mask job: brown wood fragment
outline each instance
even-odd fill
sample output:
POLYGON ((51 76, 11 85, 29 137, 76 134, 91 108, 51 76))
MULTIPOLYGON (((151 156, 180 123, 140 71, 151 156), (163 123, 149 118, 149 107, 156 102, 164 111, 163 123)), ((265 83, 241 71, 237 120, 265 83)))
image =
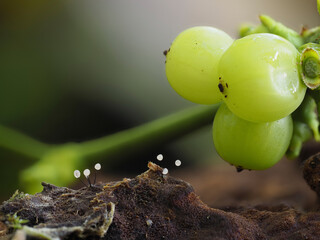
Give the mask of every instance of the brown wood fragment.
POLYGON ((311 188, 313 190, 317 193, 318 197, 320 197, 320 153, 316 153, 310 157, 304 162, 303 169, 303 174, 304 178, 308 184, 311 188))
POLYGON ((235 207, 220 209, 210 208, 199 199, 191 185, 181 180, 162 174, 162 168, 152 163, 148 163, 149 170, 134 178, 116 182, 73 190, 68 188, 54 186, 43 182, 44 190, 40 193, 5 202, 0 207, 0 215, 13 214, 18 211, 20 218, 29 220, 28 227, 23 228, 27 235, 30 228, 40 231, 44 229, 52 235, 61 239, 79 238, 102 239, 217 239, 253 239, 297 239, 320 239, 320 213, 315 211, 305 212, 286 205, 261 205, 253 207, 235 207), (102 236, 99 230, 103 224, 99 216, 109 212, 109 224, 107 230, 102 236))

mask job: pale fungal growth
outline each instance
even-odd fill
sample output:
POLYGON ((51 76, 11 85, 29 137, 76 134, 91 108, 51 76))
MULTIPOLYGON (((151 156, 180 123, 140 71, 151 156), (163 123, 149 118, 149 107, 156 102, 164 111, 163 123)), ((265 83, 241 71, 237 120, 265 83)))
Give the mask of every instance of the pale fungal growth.
MULTIPOLYGON (((177 159, 175 162, 175 166, 179 167, 179 165, 180 167, 182 163, 181 160, 177 159)), ((163 155, 162 154, 158 154, 157 156, 157 160, 160 161, 164 160, 163 159, 163 155)), ((169 170, 166 168, 164 168, 162 172, 163 176, 164 175, 168 174, 169 170)))
POLYGON ((168 174, 168 172, 169 172, 167 168, 164 168, 162 172, 164 175, 168 174))
POLYGON ((96 182, 96 175, 97 177, 96 172, 97 171, 101 170, 101 164, 100 163, 96 163, 94 167, 96 171, 95 170, 94 177, 94 183, 93 184, 97 183, 96 182))
POLYGON ((146 222, 146 223, 150 228, 152 226, 153 222, 151 219, 148 219, 146 222))
POLYGON ((86 178, 88 178, 90 174, 90 170, 89 169, 85 169, 83 172, 83 173, 86 178))
POLYGON ((81 174, 79 170, 75 170, 74 173, 74 177, 78 179, 79 177, 80 179, 81 174))
POLYGON ((163 159, 163 155, 162 154, 158 154, 157 156, 157 160, 160 161, 164 160, 163 159))
POLYGON ((94 167, 98 172, 101 168, 101 164, 99 163, 98 163, 97 164, 96 163, 94 167))
POLYGON ((175 165, 178 167, 181 166, 182 163, 181 160, 180 161, 179 159, 175 161, 175 165))
POLYGON ((81 173, 79 170, 75 170, 74 172, 74 176, 75 178, 80 180, 83 185, 88 186, 80 179, 81 173))
MULTIPOLYGON (((79 179, 85 186, 87 186, 91 187, 91 186, 96 184, 96 171, 97 171, 101 170, 101 165, 100 163, 96 163, 94 167, 95 171, 96 170, 94 173, 94 180, 93 185, 90 179, 90 175, 91 173, 89 169, 85 169, 83 172, 84 175, 87 180, 88 185, 84 183, 81 179, 79 179)), ((75 178, 80 178, 81 175, 80 171, 79 170, 75 170, 74 173, 75 178)))

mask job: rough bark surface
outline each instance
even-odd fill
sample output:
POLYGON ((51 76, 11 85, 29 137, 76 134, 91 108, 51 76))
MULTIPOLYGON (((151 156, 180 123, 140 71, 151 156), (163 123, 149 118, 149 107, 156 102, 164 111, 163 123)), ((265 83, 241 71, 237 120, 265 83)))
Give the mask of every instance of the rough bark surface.
POLYGON ((310 211, 306 212, 283 204, 277 205, 260 205, 253 207, 236 207, 219 209, 211 208, 204 204, 195 193, 191 185, 181 180, 162 174, 162 168, 149 162, 149 170, 135 178, 74 190, 63 187, 57 187, 46 183, 42 184, 44 188, 42 192, 34 195, 18 195, 2 204, 0 208, 1 219, 0 232, 8 233, 13 232, 7 217, 17 213, 18 218, 28 220, 27 226, 23 226, 22 230, 14 232, 17 239, 23 239, 27 236, 36 239, 45 238, 50 239, 76 239, 80 238, 93 239, 217 239, 300 239, 320 239, 320 213, 316 211, 310 211))

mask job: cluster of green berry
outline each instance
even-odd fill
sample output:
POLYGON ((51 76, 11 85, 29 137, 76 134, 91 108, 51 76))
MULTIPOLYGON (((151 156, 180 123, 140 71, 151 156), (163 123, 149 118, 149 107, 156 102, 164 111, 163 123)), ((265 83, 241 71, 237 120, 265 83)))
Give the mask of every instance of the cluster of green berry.
POLYGON ((183 97, 193 102, 201 104, 213 104, 222 103, 215 117, 213 125, 213 139, 217 151, 222 158, 238 168, 261 170, 271 167, 281 159, 286 152, 291 156, 295 157, 299 154, 302 143, 312 136, 319 140, 318 118, 315 112, 319 95, 318 90, 320 75, 320 58, 318 53, 320 28, 306 30, 301 35, 266 16, 261 16, 261 25, 257 27, 251 27, 245 26, 241 28, 241 38, 234 40, 223 31, 210 27, 194 27, 184 31, 175 39, 170 48, 166 53, 166 74, 169 82, 175 91, 183 97), (311 42, 310 37, 315 38, 311 42))

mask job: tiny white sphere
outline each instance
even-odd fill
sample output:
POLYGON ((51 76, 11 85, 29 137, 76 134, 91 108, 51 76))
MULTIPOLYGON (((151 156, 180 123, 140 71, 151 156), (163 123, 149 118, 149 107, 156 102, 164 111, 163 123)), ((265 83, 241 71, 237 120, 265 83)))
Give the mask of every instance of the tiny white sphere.
POLYGON ((100 170, 101 169, 101 165, 102 164, 99 163, 95 164, 94 168, 97 170, 100 170))
POLYGON ((163 156, 164 155, 160 154, 158 155, 157 156, 157 160, 162 161, 163 160, 163 156))
POLYGON ((162 172, 164 175, 168 174, 168 169, 166 168, 164 168, 162 172))
POLYGON ((181 162, 182 164, 181 160, 176 160, 175 163, 176 166, 181 166, 181 162))
POLYGON ((75 178, 79 178, 81 175, 80 171, 79 170, 75 170, 74 172, 74 176, 75 178))
POLYGON ((85 169, 83 172, 83 174, 84 174, 87 179, 90 174, 90 170, 89 169, 85 169))

